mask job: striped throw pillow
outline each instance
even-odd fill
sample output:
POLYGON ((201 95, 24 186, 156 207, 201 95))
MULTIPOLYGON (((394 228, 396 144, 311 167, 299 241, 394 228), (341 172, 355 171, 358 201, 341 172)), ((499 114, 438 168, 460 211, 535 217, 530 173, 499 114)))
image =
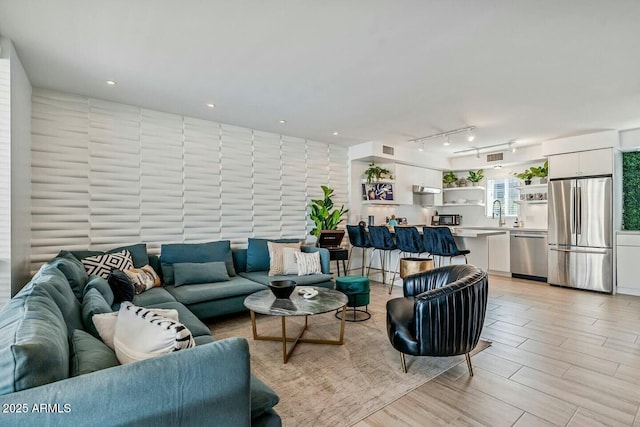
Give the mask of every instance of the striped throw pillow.
POLYGON ((283 248, 292 248, 300 250, 300 242, 292 243, 285 243, 267 242, 268 249, 270 258, 270 267, 268 275, 271 276, 280 275, 284 274, 284 267, 283 248))
POLYGON ((321 274, 322 272, 319 252, 307 253, 297 252, 293 254, 295 255, 298 266, 298 276, 310 275, 315 274, 321 274))
POLYGON ((114 339, 114 346, 118 360, 123 364, 144 360, 172 352, 194 347, 195 343, 191 332, 181 323, 159 315, 146 308, 136 306, 128 302, 124 302, 121 306, 117 318, 114 339))

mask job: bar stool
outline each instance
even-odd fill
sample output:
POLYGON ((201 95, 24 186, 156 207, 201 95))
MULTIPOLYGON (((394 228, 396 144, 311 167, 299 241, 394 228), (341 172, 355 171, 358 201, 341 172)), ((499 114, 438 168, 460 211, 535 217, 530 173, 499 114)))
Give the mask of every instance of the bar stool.
POLYGON ((427 252, 424 245, 423 240, 417 228, 413 227, 394 227, 395 234, 396 246, 399 251, 397 263, 394 273, 389 292, 391 295, 393 288, 393 283, 395 282, 397 273, 400 265, 400 260, 403 254, 407 254, 411 255, 415 254, 420 255, 427 252))
POLYGON ((364 272, 366 255, 368 249, 372 247, 370 243, 369 238, 366 232, 365 226, 361 225, 348 225, 346 226, 350 244, 351 244, 351 248, 349 252, 347 267, 345 275, 348 275, 350 270, 349 270, 351 259, 351 255, 354 248, 361 248, 362 252, 362 260, 361 275, 364 276, 364 272))
MULTIPOLYGON (((466 265, 468 262, 467 255, 471 252, 468 250, 462 250, 458 249, 451 231, 448 227, 424 227, 423 230, 424 247, 429 253, 435 257, 449 257, 450 259, 449 263, 450 265, 453 258, 459 256, 464 256, 466 265)), ((439 258, 438 266, 442 265, 441 258, 439 258)))
POLYGON ((385 261, 389 253, 397 248, 394 242, 393 237, 386 226, 369 226, 368 228, 370 241, 373 248, 368 267, 367 276, 369 276, 372 261, 376 250, 380 251, 381 266, 382 274, 382 283, 385 284, 385 261))

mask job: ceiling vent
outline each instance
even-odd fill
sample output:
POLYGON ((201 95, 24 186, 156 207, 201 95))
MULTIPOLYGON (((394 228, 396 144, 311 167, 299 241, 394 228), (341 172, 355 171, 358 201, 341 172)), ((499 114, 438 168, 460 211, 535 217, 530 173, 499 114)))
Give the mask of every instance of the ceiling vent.
POLYGON ((503 161, 503 152, 499 152, 501 153, 488 154, 487 157, 487 162, 503 161))
POLYGON ((384 154, 393 156, 394 154, 394 148, 392 147, 383 145, 382 148, 383 155, 384 154))

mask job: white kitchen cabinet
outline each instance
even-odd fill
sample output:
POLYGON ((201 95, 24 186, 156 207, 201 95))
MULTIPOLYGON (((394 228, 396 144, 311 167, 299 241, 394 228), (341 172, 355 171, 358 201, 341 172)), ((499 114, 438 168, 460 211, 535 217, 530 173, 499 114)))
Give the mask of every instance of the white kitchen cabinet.
POLYGON ((414 184, 414 167, 401 164, 396 164, 394 178, 395 176, 394 200, 396 204, 409 205, 413 205, 413 191, 412 187, 414 184))
POLYGON ((617 238, 617 254, 616 258, 617 278, 617 293, 640 296, 640 280, 638 277, 638 271, 636 266, 640 257, 640 233, 618 233, 617 238))
POLYGON ((612 174, 613 170, 613 153, 611 148, 578 152, 554 155, 549 156, 549 178, 561 178, 576 177, 598 175, 612 174))
POLYGON ((488 237, 488 248, 489 258, 488 256, 489 270, 493 273, 497 273, 510 274, 510 233, 506 232, 505 234, 495 235, 488 237))

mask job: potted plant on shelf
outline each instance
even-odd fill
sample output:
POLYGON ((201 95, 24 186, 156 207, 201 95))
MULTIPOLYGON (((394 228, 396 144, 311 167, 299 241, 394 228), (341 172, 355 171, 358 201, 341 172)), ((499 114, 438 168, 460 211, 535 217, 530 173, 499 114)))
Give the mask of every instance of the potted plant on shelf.
POLYGON ((334 190, 326 186, 321 186, 323 193, 323 199, 312 199, 310 206, 310 217, 316 226, 311 230, 310 234, 316 237, 319 237, 322 230, 336 230, 338 225, 342 222, 342 218, 349 210, 344 208, 343 204, 340 209, 334 209, 332 198, 334 190))
POLYGON ((548 169, 548 161, 544 161, 546 162, 541 166, 537 167, 531 167, 530 170, 533 174, 533 176, 541 178, 540 179, 540 183, 543 184, 547 183, 548 169))
POLYGON ((471 183, 473 187, 474 186, 478 186, 478 183, 484 178, 483 173, 483 169, 480 169, 476 171, 470 170, 468 173, 467 181, 471 183))
POLYGON ((514 173, 514 176, 524 181, 525 185, 529 185, 531 184, 531 180, 534 176, 533 172, 528 168, 523 171, 524 172, 518 173, 514 173))
POLYGON ((365 170, 365 174, 367 181, 369 184, 375 181, 380 181, 378 180, 386 179, 393 180, 393 176, 391 174, 390 170, 377 165, 373 161, 369 165, 368 169, 365 170))
POLYGON ((456 172, 451 171, 446 173, 443 176, 443 182, 447 188, 448 188, 452 187, 455 182, 457 181, 457 177, 455 173, 456 172))
POLYGON ((456 182, 456 186, 459 187, 463 187, 467 186, 467 180, 463 177, 461 178, 459 178, 456 182))

